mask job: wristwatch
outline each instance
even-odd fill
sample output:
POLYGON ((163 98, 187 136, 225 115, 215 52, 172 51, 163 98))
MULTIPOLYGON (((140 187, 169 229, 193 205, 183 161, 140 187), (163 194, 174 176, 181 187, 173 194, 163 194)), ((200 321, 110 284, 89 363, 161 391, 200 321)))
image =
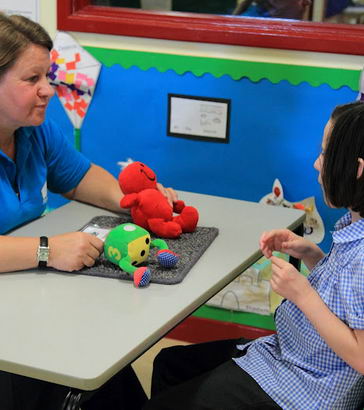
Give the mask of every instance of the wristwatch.
POLYGON ((40 239, 40 243, 37 252, 37 256, 38 266, 39 268, 43 268, 47 267, 48 257, 49 259, 49 253, 48 238, 45 236, 41 236, 40 239))

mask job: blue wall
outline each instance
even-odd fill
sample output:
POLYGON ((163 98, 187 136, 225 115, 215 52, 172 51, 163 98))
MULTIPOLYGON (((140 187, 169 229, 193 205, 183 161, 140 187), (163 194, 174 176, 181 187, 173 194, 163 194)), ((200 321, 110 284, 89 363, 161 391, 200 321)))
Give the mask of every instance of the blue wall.
MULTIPOLYGON (((314 87, 305 82, 295 86, 285 81, 275 84, 265 79, 255 83, 246 78, 236 81, 225 75, 218 79, 208 73, 199 78, 190 73, 179 75, 171 70, 161 73, 155 69, 144 71, 134 66, 128 69, 116 65, 102 68, 93 100, 82 127, 82 150, 85 155, 117 176, 120 169, 117 162, 132 158, 146 163, 157 172, 159 182, 177 189, 255 201, 271 191, 273 180, 279 178, 283 186, 286 200, 298 201, 310 196, 315 196, 318 209, 325 222, 326 232, 332 230, 335 221, 343 211, 328 209, 324 203, 313 163, 320 150, 322 130, 334 106, 356 99, 356 93, 347 87, 335 90, 326 85, 314 87), (228 144, 200 141, 166 136, 168 93, 231 99, 230 140, 228 144)), ((73 138, 71 125, 56 96, 51 102, 48 114, 57 119, 69 138, 73 138)), ((321 247, 328 249, 330 239, 327 233, 321 247)), ((59 200, 52 196, 50 206, 59 206, 59 200)))

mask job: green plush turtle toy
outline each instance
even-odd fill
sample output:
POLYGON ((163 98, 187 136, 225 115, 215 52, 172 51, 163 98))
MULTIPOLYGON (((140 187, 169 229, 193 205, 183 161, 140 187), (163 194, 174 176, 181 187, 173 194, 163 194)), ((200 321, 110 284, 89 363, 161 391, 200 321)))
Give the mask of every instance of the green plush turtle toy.
POLYGON ((161 239, 156 239, 152 240, 148 231, 141 227, 132 223, 124 223, 112 229, 107 236, 104 245, 104 255, 109 261, 119 266, 124 271, 133 276, 133 282, 136 287, 143 287, 149 284, 151 277, 151 271, 146 267, 136 267, 146 261, 149 255, 150 247, 158 247, 157 257, 158 263, 165 268, 170 268, 175 266, 178 261, 179 257, 176 253, 168 249, 167 243, 161 239))

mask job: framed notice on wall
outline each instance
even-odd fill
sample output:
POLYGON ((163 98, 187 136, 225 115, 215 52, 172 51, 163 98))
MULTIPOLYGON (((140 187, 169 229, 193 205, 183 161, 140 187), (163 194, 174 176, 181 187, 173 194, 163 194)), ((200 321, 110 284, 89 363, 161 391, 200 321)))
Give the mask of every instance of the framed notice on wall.
POLYGON ((227 143, 229 140, 230 104, 230 99, 200 97, 175 94, 168 94, 168 116, 167 135, 171 136, 227 143))

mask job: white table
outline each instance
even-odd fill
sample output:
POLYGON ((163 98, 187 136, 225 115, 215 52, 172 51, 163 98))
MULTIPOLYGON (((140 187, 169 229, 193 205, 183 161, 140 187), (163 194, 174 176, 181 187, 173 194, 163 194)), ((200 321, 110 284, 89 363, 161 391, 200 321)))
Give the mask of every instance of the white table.
MULTIPOLYGON (((300 211, 223 198, 184 192, 179 192, 179 196, 188 204, 197 207, 200 213, 200 226, 215 226, 219 228, 219 235, 180 284, 174 285, 151 284, 148 288, 135 288, 131 282, 83 275, 33 271, 0 274, 0 370, 48 381, 84 390, 93 390, 104 384, 109 378, 126 365, 134 360, 175 326, 257 260, 261 255, 258 245, 260 234, 265 230, 284 227, 294 230, 303 223, 304 213, 300 211)), ((52 235, 79 229, 93 217, 99 215, 113 215, 109 212, 87 205, 73 202, 17 230, 10 235, 27 236, 52 235)))

